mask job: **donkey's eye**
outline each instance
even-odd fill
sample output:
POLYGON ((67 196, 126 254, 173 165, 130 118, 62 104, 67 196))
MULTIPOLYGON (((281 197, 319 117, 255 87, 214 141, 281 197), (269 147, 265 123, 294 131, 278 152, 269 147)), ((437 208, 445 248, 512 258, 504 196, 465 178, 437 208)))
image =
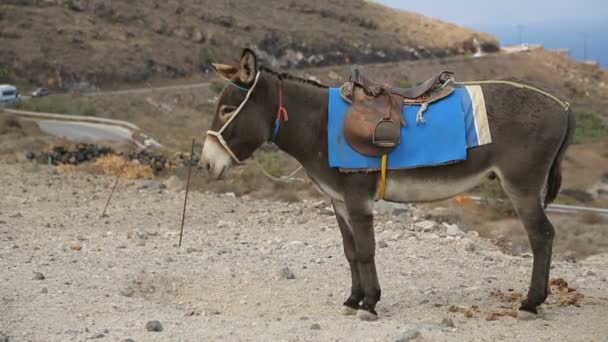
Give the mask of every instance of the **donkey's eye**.
POLYGON ((220 122, 225 123, 227 122, 234 113, 236 109, 237 108, 233 106, 221 105, 219 111, 219 116, 220 122))

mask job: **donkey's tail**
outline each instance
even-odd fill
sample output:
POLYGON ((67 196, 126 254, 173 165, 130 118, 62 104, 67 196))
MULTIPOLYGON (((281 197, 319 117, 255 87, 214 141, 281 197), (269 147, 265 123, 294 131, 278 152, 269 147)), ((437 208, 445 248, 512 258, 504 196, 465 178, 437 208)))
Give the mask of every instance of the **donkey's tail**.
POLYGON ((556 199, 560 190, 562 177, 561 168, 561 163, 564 157, 566 151, 573 139, 576 127, 576 121, 575 116, 571 109, 567 107, 566 111, 567 119, 567 131, 560 146, 550 170, 547 181, 545 199, 544 204, 545 208, 556 199))

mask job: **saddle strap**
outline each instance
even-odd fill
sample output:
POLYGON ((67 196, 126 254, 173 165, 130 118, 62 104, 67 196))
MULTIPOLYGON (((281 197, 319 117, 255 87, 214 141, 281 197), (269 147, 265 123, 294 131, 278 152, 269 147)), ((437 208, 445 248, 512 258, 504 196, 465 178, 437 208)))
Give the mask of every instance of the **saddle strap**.
POLYGON ((387 172, 387 168, 388 156, 387 154, 383 154, 381 158, 381 181, 380 186, 379 197, 380 199, 384 199, 386 190, 387 172))

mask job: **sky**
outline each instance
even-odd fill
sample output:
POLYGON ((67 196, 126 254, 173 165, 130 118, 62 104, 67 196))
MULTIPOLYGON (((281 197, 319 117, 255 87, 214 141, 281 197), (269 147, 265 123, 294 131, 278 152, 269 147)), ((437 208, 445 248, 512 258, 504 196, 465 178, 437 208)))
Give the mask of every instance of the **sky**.
POLYGON ((597 60, 608 69, 608 0, 458 0, 375 0, 388 6, 419 13, 445 21, 492 34, 499 39, 501 45, 517 44, 521 42, 539 43, 548 48, 568 48, 572 57, 581 60, 586 59, 597 60))
POLYGON ((377 1, 389 6, 420 13, 447 21, 471 27, 482 27, 525 24, 533 24, 545 22, 554 22, 562 20, 597 19, 603 18, 608 20, 608 1, 604 0, 507 0, 501 1, 491 0, 379 0, 377 1))

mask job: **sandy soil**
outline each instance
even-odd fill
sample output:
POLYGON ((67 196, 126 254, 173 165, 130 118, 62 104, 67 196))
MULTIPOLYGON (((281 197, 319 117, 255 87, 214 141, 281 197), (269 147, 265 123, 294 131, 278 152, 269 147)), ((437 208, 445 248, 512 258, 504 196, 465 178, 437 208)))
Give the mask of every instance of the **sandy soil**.
POLYGON ((448 235, 439 227, 426 232, 411 229, 422 213, 414 208, 398 216, 377 215, 376 228, 378 242, 377 263, 384 296, 378 307, 380 320, 368 323, 338 312, 350 286, 350 277, 335 219, 327 209, 314 203, 288 203, 242 200, 229 195, 191 193, 183 246, 176 248, 184 192, 179 190, 179 184, 124 180, 104 219, 99 217, 113 179, 82 173, 60 173, 56 169, 30 164, 0 162, 0 341, 82 341, 94 338, 110 341, 405 341, 499 341, 603 341, 608 335, 607 253, 576 262, 555 261, 551 276, 564 278, 576 292, 554 291, 544 308, 544 318, 523 322, 508 316, 488 320, 493 312, 511 314, 519 296, 527 288, 532 258, 503 255, 496 247, 472 233, 448 235), (164 331, 147 332, 146 323, 158 319, 164 331))

